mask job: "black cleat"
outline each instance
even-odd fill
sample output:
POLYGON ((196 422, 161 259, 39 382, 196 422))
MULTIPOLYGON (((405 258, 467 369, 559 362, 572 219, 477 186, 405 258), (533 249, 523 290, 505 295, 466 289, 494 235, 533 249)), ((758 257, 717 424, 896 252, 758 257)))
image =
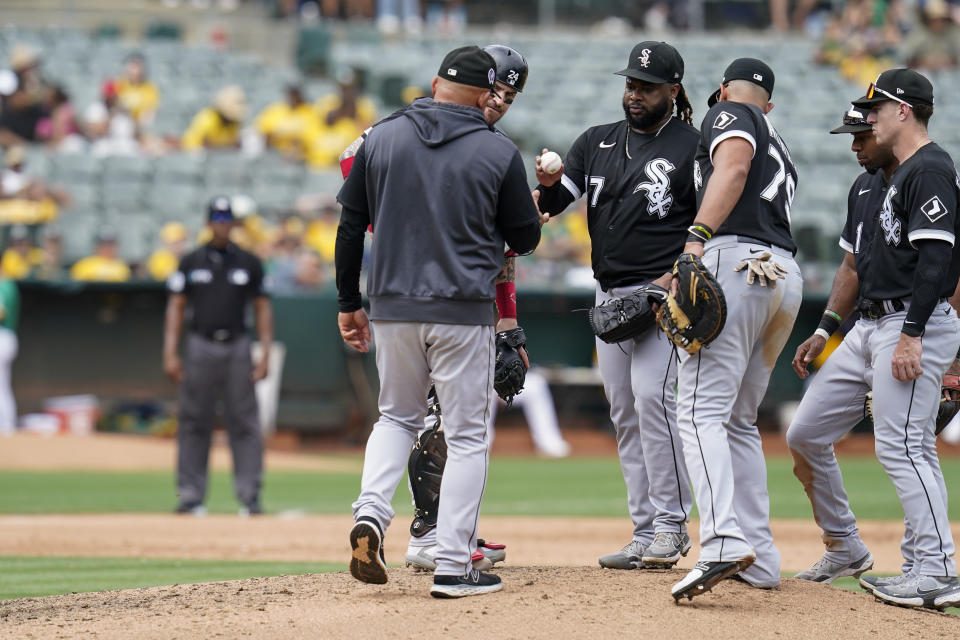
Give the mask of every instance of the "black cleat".
POLYGON ((752 555, 737 561, 701 561, 679 582, 672 587, 671 592, 676 604, 683 596, 690 600, 695 596, 701 595, 711 590, 714 585, 744 570, 753 564, 756 557, 752 555))

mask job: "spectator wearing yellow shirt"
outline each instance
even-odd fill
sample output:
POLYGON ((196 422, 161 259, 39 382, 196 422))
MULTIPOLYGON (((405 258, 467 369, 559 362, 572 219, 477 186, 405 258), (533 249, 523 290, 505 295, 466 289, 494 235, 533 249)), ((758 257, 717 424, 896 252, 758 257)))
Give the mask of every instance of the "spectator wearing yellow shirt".
POLYGON ((358 95, 359 88, 356 74, 350 69, 338 75, 339 94, 327 96, 318 100, 315 106, 318 117, 306 135, 306 160, 310 167, 320 169, 336 166, 341 152, 376 121, 376 110, 372 101, 367 97, 358 95))
POLYGON ((34 245, 28 228, 23 225, 12 225, 8 237, 8 247, 0 258, 0 273, 3 277, 15 280, 19 280, 29 277, 34 268, 43 262, 44 252, 34 245))
POLYGON ((130 268, 117 255, 117 236, 110 230, 103 229, 97 234, 95 253, 76 262, 70 270, 71 279, 78 281, 115 282, 124 282, 129 280, 131 276, 130 268))
POLYGON ((291 84, 287 89, 285 101, 279 101, 267 106, 256 118, 256 130, 264 137, 266 146, 294 158, 302 158, 304 154, 304 136, 318 117, 312 105, 304 101, 301 88, 291 84))
POLYGON ((115 87, 121 105, 128 114, 133 118, 137 125, 142 125, 151 123, 159 103, 159 92, 155 84, 148 80, 146 74, 146 63, 142 54, 132 53, 126 58, 124 66, 124 75, 116 80, 115 87))
POLYGON ((242 125, 247 116, 248 108, 245 94, 240 86, 229 86, 220 90, 216 95, 212 105, 197 113, 181 141, 181 145, 184 150, 239 148, 241 140, 240 134, 242 125))
POLYGON ((321 209, 320 216, 316 219, 310 222, 304 235, 303 244, 318 253, 326 263, 333 264, 334 258, 337 228, 339 224, 339 209, 334 203, 325 203, 321 209))
POLYGON ((160 230, 159 237, 163 245, 151 254, 147 262, 147 271, 155 281, 164 281, 177 269, 180 259, 186 252, 187 230, 181 222, 168 222, 160 230))

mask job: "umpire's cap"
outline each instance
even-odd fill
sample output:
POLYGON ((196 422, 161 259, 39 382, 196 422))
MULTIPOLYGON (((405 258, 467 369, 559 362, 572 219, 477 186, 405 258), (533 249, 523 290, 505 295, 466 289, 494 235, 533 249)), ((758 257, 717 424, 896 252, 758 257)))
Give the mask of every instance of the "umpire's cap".
POLYGON ((644 41, 634 46, 628 59, 627 67, 615 73, 627 77, 654 84, 675 83, 681 83, 684 72, 684 62, 678 51, 666 42, 644 41))
POLYGON ((853 134, 872 130, 872 126, 866 120, 866 116, 864 112, 856 107, 853 107, 844 112, 841 126, 835 128, 830 131, 831 134, 852 133, 853 134))
MULTIPOLYGON (((721 80, 721 85, 733 80, 745 80, 753 83, 763 88, 771 97, 773 93, 775 77, 771 68, 763 61, 753 58, 738 58, 728 65, 721 80)), ((711 107, 719 101, 720 93, 719 89, 708 98, 708 106, 711 107)))
POLYGON ((211 201, 208 208, 208 218, 210 222, 232 222, 234 219, 233 211, 229 197, 225 196, 216 196, 211 201))
POLYGON ((484 51, 492 56, 496 64, 496 80, 516 89, 518 92, 522 92, 528 75, 528 64, 520 53, 508 46, 495 44, 484 47, 484 51))

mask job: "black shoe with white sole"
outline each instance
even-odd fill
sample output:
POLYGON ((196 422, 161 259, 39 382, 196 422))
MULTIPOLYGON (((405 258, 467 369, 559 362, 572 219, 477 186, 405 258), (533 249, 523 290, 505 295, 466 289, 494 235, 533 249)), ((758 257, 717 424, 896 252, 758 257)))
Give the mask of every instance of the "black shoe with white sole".
POLYGON ((463 576, 456 576, 434 575, 434 583, 429 593, 434 597, 439 598, 457 598, 485 594, 500 591, 502 587, 501 579, 495 575, 484 573, 474 569, 463 576))
POLYGON ((383 552, 383 537, 378 523, 370 517, 360 517, 351 530, 350 537, 352 552, 350 563, 350 571, 352 576, 362 582, 374 584, 384 584, 388 581, 383 552))
POLYGON ((695 566, 682 580, 673 586, 671 593, 676 603, 685 596, 689 601, 695 596, 701 595, 709 591, 718 583, 744 570, 753 564, 755 556, 751 556, 735 561, 700 561, 695 566))

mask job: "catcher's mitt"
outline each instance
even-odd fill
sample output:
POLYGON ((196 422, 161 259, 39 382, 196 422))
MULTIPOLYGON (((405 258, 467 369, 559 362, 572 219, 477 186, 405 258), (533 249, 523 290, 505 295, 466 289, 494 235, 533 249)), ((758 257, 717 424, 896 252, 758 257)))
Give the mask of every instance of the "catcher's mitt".
POLYGON ((942 381, 942 392, 936 420, 935 434, 939 435, 943 430, 960 410, 960 376, 952 374, 944 374, 942 381))
POLYGON ((656 315, 652 308, 654 303, 662 305, 666 301, 668 292, 660 286, 650 283, 642 286, 635 291, 620 298, 612 298, 589 310, 589 320, 594 334, 604 342, 612 344, 636 337, 653 327, 656 323, 656 315))
POLYGON ((526 342, 524 330, 518 327, 506 331, 498 332, 495 339, 496 349, 496 357, 494 377, 494 388, 499 397, 505 401, 509 407, 512 402, 513 397, 522 391, 525 379, 526 368, 518 352, 519 348, 525 347, 526 342))
POLYGON ((415 537, 421 537, 436 527, 442 478, 447 456, 447 448, 442 427, 442 422, 439 404, 436 400, 435 389, 430 390, 430 414, 436 416, 436 424, 420 434, 415 442, 408 461, 408 474, 415 507, 414 518, 410 527, 411 534, 415 537))
POLYGON ((661 306, 657 314, 657 320, 661 328, 674 344, 692 354, 716 338, 724 326, 727 313, 724 294, 717 280, 704 266, 697 256, 687 253, 680 256, 674 265, 673 274, 678 280, 678 288, 676 296, 668 294, 665 304, 661 306))

